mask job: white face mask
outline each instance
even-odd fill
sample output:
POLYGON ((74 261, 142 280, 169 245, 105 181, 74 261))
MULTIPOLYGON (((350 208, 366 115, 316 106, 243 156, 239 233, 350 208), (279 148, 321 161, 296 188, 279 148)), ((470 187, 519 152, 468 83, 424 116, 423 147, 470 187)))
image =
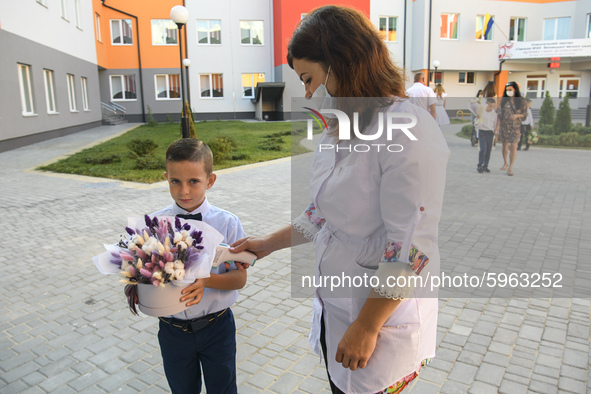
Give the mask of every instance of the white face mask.
POLYGON ((515 93, 514 91, 508 91, 506 92, 508 97, 513 97, 515 93))
POLYGON ((327 76, 324 83, 319 85, 312 95, 310 99, 312 102, 311 106, 316 107, 315 109, 319 111, 321 109, 330 109, 334 107, 333 103, 334 99, 327 90, 326 85, 331 71, 331 67, 330 65, 327 74, 327 76))

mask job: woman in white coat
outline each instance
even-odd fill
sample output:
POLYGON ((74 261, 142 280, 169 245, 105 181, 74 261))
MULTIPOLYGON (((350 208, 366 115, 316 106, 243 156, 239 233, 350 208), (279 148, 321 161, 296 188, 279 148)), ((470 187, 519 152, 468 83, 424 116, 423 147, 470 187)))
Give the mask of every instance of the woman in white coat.
POLYGON ((277 250, 313 240, 316 247, 316 276, 326 278, 346 276, 353 278, 372 278, 367 287, 316 288, 310 340, 315 351, 324 356, 333 393, 396 393, 402 390, 435 353, 438 304, 435 292, 411 282, 439 274, 438 225, 441 213, 446 169, 449 151, 440 129, 429 113, 403 99, 405 95, 402 73, 391 61, 388 50, 369 20, 359 12, 345 7, 325 6, 309 12, 296 28, 288 48, 288 62, 304 84, 306 97, 333 97, 336 107, 348 114, 359 112, 359 129, 366 137, 340 138, 337 119, 330 120, 319 143, 342 148, 315 151, 310 183, 311 204, 292 224, 268 235, 243 239, 234 243, 234 251, 251 250, 261 258, 277 250), (409 118, 417 124, 406 131, 381 132, 385 124, 408 123, 409 118), (373 147, 369 152, 356 152, 356 144, 373 147), (352 102, 339 103, 338 97, 360 98, 352 102), (396 112, 395 119, 387 117, 396 112))

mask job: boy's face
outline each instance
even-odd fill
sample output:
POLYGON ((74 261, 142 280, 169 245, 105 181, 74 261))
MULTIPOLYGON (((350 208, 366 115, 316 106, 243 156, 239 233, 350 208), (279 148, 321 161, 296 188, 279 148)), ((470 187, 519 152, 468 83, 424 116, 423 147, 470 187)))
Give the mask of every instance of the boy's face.
POLYGON ((495 105, 495 103, 488 103, 487 105, 487 109, 485 109, 489 112, 494 111, 495 105))
POLYGON ((169 189, 172 197, 179 206, 189 212, 193 211, 201 205, 205 198, 206 191, 212 187, 216 179, 216 175, 212 173, 208 175, 205 170, 203 161, 196 162, 188 161, 180 161, 178 162, 168 162, 166 165, 167 171, 164 173, 169 183, 169 189))

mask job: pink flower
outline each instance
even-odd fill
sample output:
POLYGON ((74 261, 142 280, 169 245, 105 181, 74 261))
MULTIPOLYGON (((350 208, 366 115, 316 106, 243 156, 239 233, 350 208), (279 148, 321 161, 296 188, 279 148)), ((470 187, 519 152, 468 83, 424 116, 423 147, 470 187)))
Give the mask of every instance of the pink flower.
POLYGON ((148 278, 151 278, 153 273, 148 270, 144 268, 142 268, 141 270, 140 268, 140 273, 144 276, 148 278))

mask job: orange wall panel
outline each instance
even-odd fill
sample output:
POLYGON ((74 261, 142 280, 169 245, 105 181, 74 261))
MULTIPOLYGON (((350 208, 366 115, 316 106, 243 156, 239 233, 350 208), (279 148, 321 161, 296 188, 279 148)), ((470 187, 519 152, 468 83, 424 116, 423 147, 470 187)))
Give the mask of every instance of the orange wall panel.
MULTIPOLYGON (((97 60, 99 66, 109 69, 131 69, 138 68, 138 41, 136 23, 136 19, 132 17, 103 6, 101 0, 93 0, 94 12, 100 14, 101 43, 97 42, 97 60), (131 19, 133 39, 133 45, 111 45, 110 23, 111 19, 131 19)), ((161 46, 152 45, 152 34, 151 23, 152 19, 170 19, 170 9, 176 5, 182 5, 183 0, 106 0, 104 4, 137 17, 139 24, 139 39, 142 68, 170 68, 179 67, 179 45, 161 46)), ((184 51, 185 45, 185 28, 183 28, 181 40, 184 57, 187 57, 184 51)))
POLYGON ((352 7, 362 12, 368 17, 370 16, 370 0, 351 0, 339 2, 324 0, 300 0, 296 1, 290 0, 273 0, 273 7, 274 31, 274 65, 276 67, 282 64, 287 64, 286 55, 287 57, 287 47, 295 27, 301 19, 301 15, 321 6, 328 5, 340 5, 352 7))

